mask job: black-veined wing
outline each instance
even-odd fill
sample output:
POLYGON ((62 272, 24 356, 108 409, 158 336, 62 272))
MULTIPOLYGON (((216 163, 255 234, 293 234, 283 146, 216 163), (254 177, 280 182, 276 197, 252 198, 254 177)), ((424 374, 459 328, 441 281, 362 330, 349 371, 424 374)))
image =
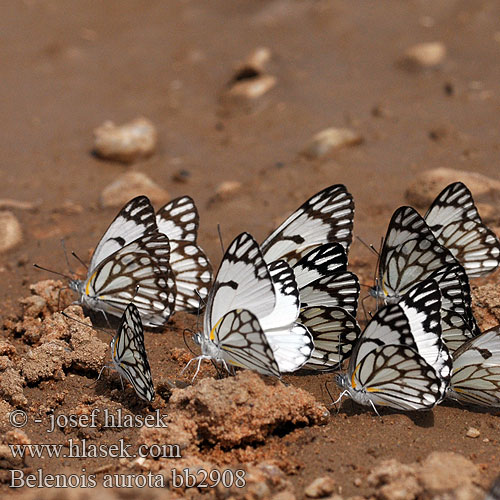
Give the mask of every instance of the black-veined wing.
POLYGON ((169 268, 169 245, 168 238, 160 233, 152 233, 130 243, 108 257, 97 266, 89 275, 86 281, 75 280, 70 282, 70 286, 79 292, 82 304, 96 311, 101 311, 120 317, 129 302, 133 302, 140 311, 145 325, 154 327, 164 325, 174 310, 176 289, 173 275, 169 268))
POLYGON ((469 340, 455 351, 453 358, 453 371, 450 390, 448 396, 463 403, 492 407, 500 407, 500 326, 496 326, 480 335, 469 340))
POLYGON ((116 335, 111 342, 111 351, 113 364, 119 374, 125 377, 131 384, 134 388, 138 396, 144 400, 151 402, 154 398, 154 389, 150 367, 145 348, 144 337, 144 333, 141 318, 138 310, 131 302, 125 309, 116 335))
POLYGON ((474 203, 470 190, 461 181, 449 185, 439 194, 430 207, 425 216, 425 220, 440 243, 452 252, 464 267, 469 277, 473 278, 488 275, 500 266, 500 241, 494 232, 484 225, 474 203))
POLYGON ((271 314, 259 319, 260 324, 273 351, 281 373, 297 371, 311 357, 314 347, 311 335, 306 327, 297 322, 300 310, 300 299, 294 272, 290 266, 284 261, 276 261, 268 266, 275 290, 276 300, 275 307, 271 314))
POLYGON ((195 310, 207 296, 212 279, 212 267, 206 255, 196 242, 199 223, 199 216, 194 201, 187 195, 173 200, 160 209, 156 216, 156 221, 159 231, 167 236, 170 242, 170 265, 175 276, 177 292, 175 310, 195 310))
POLYGON ((252 312, 243 309, 229 311, 221 318, 212 331, 210 339, 205 338, 202 342, 207 346, 208 342, 212 345, 206 347, 202 344, 202 354, 220 362, 242 368, 246 368, 267 375, 280 377, 279 367, 275 359, 273 351, 257 318, 252 312))
POLYGON ((354 346, 361 333, 359 326, 355 318, 345 310, 339 307, 307 307, 302 310, 299 317, 300 323, 307 328, 312 336, 314 343, 314 350, 309 360, 302 367, 306 369, 325 371, 332 370, 340 367, 341 363, 350 356, 354 346))
POLYGON ((155 219, 154 210, 149 199, 145 196, 138 196, 127 203, 120 211, 108 228, 100 240, 93 253, 89 267, 90 275, 94 271, 101 262, 128 244, 157 229, 155 219))
POLYGON ((263 318, 272 313, 275 307, 276 301, 274 284, 257 242, 247 233, 243 233, 236 237, 226 251, 212 287, 209 294, 204 320, 204 331, 207 338, 217 322, 228 312, 237 309, 248 309, 258 318, 263 318))
POLYGON ((402 307, 397 304, 392 304, 380 309, 371 320, 362 334, 350 358, 347 372, 338 374, 334 380, 357 403, 374 407, 380 405, 402 410, 421 410, 431 408, 442 399, 440 375, 420 354, 410 328, 410 324, 402 307))
POLYGON ((441 294, 436 280, 427 280, 413 286, 405 295, 399 303, 407 318, 411 333, 415 342, 417 351, 434 370, 438 373, 441 384, 441 393, 443 399, 449 385, 452 368, 452 360, 442 336, 441 321, 441 294))
POLYGON ((437 283, 440 289, 442 305, 441 306, 442 314, 443 318, 447 312, 462 316, 466 327, 473 335, 477 335, 481 333, 473 314, 470 288, 468 278, 464 268, 458 262, 455 264, 450 264, 439 269, 430 275, 428 279, 434 279, 437 283))
POLYGON ((281 259, 285 260, 292 266, 311 250, 325 243, 341 243, 347 252, 352 240, 352 233, 354 209, 354 204, 352 196, 343 185, 333 185, 319 192, 308 200, 285 220, 281 225, 266 238, 262 245, 262 250, 265 259, 268 263, 281 259))
POLYGON ((413 286, 429 277, 433 272, 449 264, 455 264, 456 260, 449 251, 440 245, 420 215, 412 207, 400 207, 392 216, 379 260, 378 281, 376 290, 371 291, 373 295, 381 297, 388 303, 399 301, 404 294, 413 286))

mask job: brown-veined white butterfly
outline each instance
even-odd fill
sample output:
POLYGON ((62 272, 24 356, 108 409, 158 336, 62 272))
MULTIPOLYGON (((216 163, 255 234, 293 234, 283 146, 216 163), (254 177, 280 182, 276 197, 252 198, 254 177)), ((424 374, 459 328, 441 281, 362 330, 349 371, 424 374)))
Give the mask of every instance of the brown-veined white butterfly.
POLYGON ((456 182, 447 186, 436 198, 429 208, 424 218, 426 222, 441 245, 447 248, 464 267, 469 277, 473 278, 485 276, 495 271, 500 266, 500 240, 497 235, 484 224, 475 205, 470 190, 461 182, 456 182))
POLYGON ((209 295, 205 312, 202 332, 194 336, 195 341, 201 348, 201 356, 197 357, 199 363, 203 359, 211 359, 224 365, 246 368, 268 375, 280 376, 281 371, 293 371, 303 365, 310 356, 313 346, 309 332, 296 321, 300 306, 297 289, 293 273, 285 262, 278 262, 268 268, 257 243, 248 233, 241 233, 231 244, 226 251, 209 295))
POLYGON ((120 317, 131 300, 140 311, 144 325, 155 327, 164 325, 174 310, 176 292, 174 276, 169 264, 170 250, 168 238, 157 231, 154 210, 146 196, 139 196, 127 203, 117 215, 104 234, 93 253, 85 280, 71 280, 69 286, 79 294, 79 300, 81 304, 95 311, 99 311, 120 317))
POLYGON ((154 389, 150 367, 145 347, 143 326, 139 312, 137 308, 133 303, 129 303, 125 309, 123 314, 116 334, 111 343, 111 354, 113 366, 121 376, 125 377, 131 384, 140 398, 146 401, 151 402, 154 398, 154 389))

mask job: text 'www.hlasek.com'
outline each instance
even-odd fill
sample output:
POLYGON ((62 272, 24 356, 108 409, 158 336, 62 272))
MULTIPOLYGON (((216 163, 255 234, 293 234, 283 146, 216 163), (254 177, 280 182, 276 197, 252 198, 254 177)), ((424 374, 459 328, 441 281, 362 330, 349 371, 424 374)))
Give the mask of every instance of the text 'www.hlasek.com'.
MULTIPOLYGON (((22 469, 10 469, 10 488, 94 488, 100 485, 106 488, 161 488, 169 486, 175 488, 213 488, 219 485, 226 488, 246 486, 245 471, 241 469, 216 469, 206 470, 202 468, 168 468, 168 474, 154 473, 150 471, 137 473, 112 473, 113 465, 106 467, 98 467, 92 472, 82 467, 79 473, 51 474, 45 473, 43 468, 30 468, 29 473, 22 469)), ((30 457, 34 459, 118 459, 118 466, 135 462, 140 465, 148 459, 182 459, 181 448, 178 444, 141 444, 135 446, 124 438, 120 438, 111 444, 95 443, 86 438, 78 439, 69 438, 63 443, 28 443, 8 445, 13 458, 21 460, 30 457)), ((50 415, 46 429, 46 434, 53 435, 54 431, 75 428, 82 429, 111 428, 117 430, 129 428, 163 428, 168 427, 164 421, 167 415, 160 415, 159 410, 147 416, 123 414, 120 409, 113 414, 107 410, 94 409, 90 414, 50 415)), ((22 410, 14 410, 8 417, 13 428, 24 428, 28 423, 28 414, 22 410)), ((34 419, 34 423, 41 424, 42 419, 34 419)))

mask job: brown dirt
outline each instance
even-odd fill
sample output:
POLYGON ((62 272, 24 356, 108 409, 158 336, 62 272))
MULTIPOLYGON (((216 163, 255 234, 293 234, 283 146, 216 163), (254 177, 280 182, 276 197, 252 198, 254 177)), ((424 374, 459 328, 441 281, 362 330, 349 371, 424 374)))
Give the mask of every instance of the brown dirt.
MULTIPOLYGON (((216 267, 221 256, 216 227, 220 222, 225 243, 245 229, 261 241, 288 213, 321 188, 334 183, 346 183, 356 202, 355 234, 376 245, 394 209, 405 203, 404 193, 421 170, 446 167, 480 173, 498 179, 499 39, 500 4, 490 0, 444 0, 437 2, 295 0, 183 2, 148 1, 78 2, 28 0, 2 3, 0 52, 2 83, 1 115, 4 122, 0 136, 2 197, 33 204, 11 208, 23 227, 23 243, 0 257, 0 295, 3 319, 21 314, 19 299, 30 296, 29 285, 47 277, 31 267, 34 262, 66 273, 60 238, 65 238, 67 247, 86 258, 116 212, 98 207, 102 189, 128 170, 144 172, 173 196, 188 194, 195 198, 201 214, 200 242, 216 267), (93 129, 108 119, 121 124, 138 116, 148 117, 158 128, 159 148, 154 155, 130 167, 93 157, 93 129), (277 78, 276 86, 250 107, 221 98, 240 63, 258 46, 269 47, 273 56, 265 70, 277 78), (337 150, 315 161, 299 154, 316 133, 328 127, 349 127, 363 136, 363 144, 337 150), (408 73, 396 64, 407 48, 422 41, 443 41, 449 53, 440 68, 408 73), (218 187, 225 181, 241 182, 241 188, 223 197, 215 197, 218 187)), ((342 497, 374 494, 367 480, 370 471, 387 458, 407 463, 422 461, 433 451, 459 452, 478 466, 483 487, 499 473, 500 414, 450 405, 437 407, 432 413, 386 414, 381 418, 348 402, 325 425, 282 429, 251 449, 236 449, 232 458, 221 452, 219 461, 233 467, 238 460, 290 462, 286 472, 298 498, 313 478, 332 476, 342 497), (469 426, 481 430, 479 439, 464 436, 469 426)), ((40 299, 31 299, 23 306, 32 310, 25 334, 4 330, 1 349, 0 421, 3 426, 11 405, 29 409, 30 421, 23 430, 31 443, 58 443, 88 435, 82 429, 46 433, 50 415, 107 408, 144 416, 156 409, 166 413, 172 384, 182 386, 190 380, 179 375, 185 361, 182 331, 196 326, 196 316, 179 313, 162 334, 146 332, 146 343, 159 398, 151 409, 137 401, 130 386, 122 392, 118 375, 106 372, 96 381, 98 363, 84 364, 90 341, 108 344, 110 336, 101 332, 87 338, 52 338, 39 327, 44 318, 57 322, 40 299), (30 351, 45 346, 39 353, 52 363, 57 376, 47 378, 46 367, 21 364, 30 351), (32 422, 37 414, 43 423, 32 422)), ((73 473, 120 470, 127 466, 114 459, 28 459, 25 465, 35 471, 42 465, 46 473, 73 473)), ((301 375, 286 377, 286 381, 311 393, 321 403, 330 404, 324 383, 332 390, 331 375, 301 375)), ((349 261, 364 283, 370 282, 376 259, 356 240, 349 261)), ((136 446, 140 429, 88 430, 90 441, 111 445, 122 438, 136 446)), ((2 497, 17 495, 3 484, 2 497)), ((198 378, 215 374, 207 365, 198 378)), ((487 281, 493 287, 498 284, 498 273, 487 281)), ((486 298, 476 294, 479 308, 486 298)), ((497 316, 484 314, 484 322, 497 316)))

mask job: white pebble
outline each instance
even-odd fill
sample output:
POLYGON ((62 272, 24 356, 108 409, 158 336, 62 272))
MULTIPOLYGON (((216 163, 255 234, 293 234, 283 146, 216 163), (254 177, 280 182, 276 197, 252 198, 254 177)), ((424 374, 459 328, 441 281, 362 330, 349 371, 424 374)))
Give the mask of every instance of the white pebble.
POLYGON ((313 159, 322 157, 334 150, 344 147, 357 145, 363 142, 363 138, 356 132, 350 129, 344 128, 328 128, 315 135, 307 146, 303 149, 302 154, 309 158, 313 159))
POLYGON ((446 48, 444 44, 440 42, 430 42, 428 43, 420 43, 409 48, 405 53, 401 61, 402 65, 407 69, 412 70, 427 69, 434 68, 442 64, 446 56, 446 48))
POLYGON ((0 253, 5 252, 13 248, 22 241, 22 232, 20 223, 13 213, 6 211, 2 211, 0 214, 0 253))
POLYGON ((94 150, 97 155, 103 158, 113 160, 130 163, 142 157, 148 157, 155 151, 157 143, 157 134, 156 129, 152 122, 142 117, 120 126, 115 125, 112 121, 107 121, 94 130, 94 150))

